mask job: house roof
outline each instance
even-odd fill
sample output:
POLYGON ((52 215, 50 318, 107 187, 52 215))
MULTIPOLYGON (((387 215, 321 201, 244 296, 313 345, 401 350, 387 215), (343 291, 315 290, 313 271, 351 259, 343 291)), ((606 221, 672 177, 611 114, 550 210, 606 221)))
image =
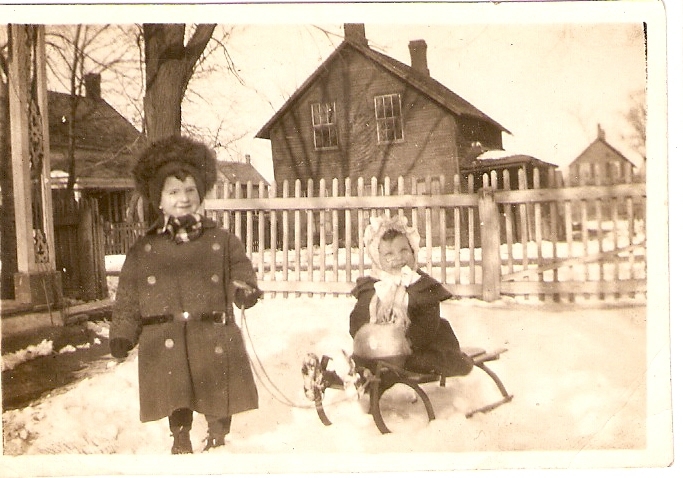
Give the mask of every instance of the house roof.
POLYGON ((510 154, 506 155, 503 151, 502 153, 494 156, 488 152, 481 155, 474 161, 470 164, 461 167, 461 173, 471 173, 475 172, 488 171, 499 168, 506 168, 527 165, 532 167, 549 168, 557 168, 558 166, 554 164, 546 162, 532 156, 524 154, 510 154))
POLYGON ((606 153, 617 157, 635 167, 635 165, 619 151, 606 141, 604 137, 598 136, 595 140, 578 155, 570 164, 571 166, 582 160, 591 159, 602 156, 606 153), (602 153, 599 151, 602 150, 602 153))
POLYGON ((344 40, 335 50, 316 70, 292 95, 275 114, 256 134, 256 138, 269 139, 271 129, 288 109, 327 69, 328 65, 341 55, 342 51, 346 49, 354 49, 362 55, 432 99, 454 114, 471 117, 488 122, 504 132, 511 133, 507 129, 433 78, 419 72, 407 65, 372 49, 361 43, 344 40))
MULTIPOLYGON (((130 178, 130 165, 137 152, 137 148, 142 146, 143 135, 127 120, 103 99, 80 96, 78 100, 74 132, 76 139, 76 147, 78 151, 76 170, 78 180, 82 182, 88 178, 130 178)), ((63 93, 48 91, 48 108, 50 147, 53 151, 67 149, 69 141, 69 127, 68 123, 71 95, 63 93)), ((51 170, 67 170, 66 161, 56 157, 51 162, 51 170)))
POLYGON ((266 186, 268 183, 262 175, 256 170, 252 164, 244 162, 228 161, 218 161, 217 164, 218 171, 229 181, 233 183, 238 182, 245 184, 249 181, 251 181, 253 185, 258 185, 259 182, 263 182, 266 186))

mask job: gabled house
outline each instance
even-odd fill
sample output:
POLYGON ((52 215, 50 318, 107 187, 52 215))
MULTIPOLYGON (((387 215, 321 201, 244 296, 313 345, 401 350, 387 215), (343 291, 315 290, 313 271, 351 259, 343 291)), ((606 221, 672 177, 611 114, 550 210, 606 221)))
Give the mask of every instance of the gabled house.
POLYGON ((633 173, 636 166, 620 152, 606 141, 604 129, 598 123, 597 128, 597 138, 569 164, 569 182, 570 186, 604 184, 620 184, 626 182, 627 176, 635 180, 633 173))
POLYGON ((244 198, 248 197, 247 189, 250 180, 251 182, 251 197, 258 197, 259 189, 259 183, 261 182, 267 187, 269 184, 265 179, 254 167, 251 163, 250 155, 246 154, 244 162, 236 161, 217 161, 217 180, 215 186, 206 195, 206 199, 217 199, 232 198, 236 197, 235 186, 239 182, 241 190, 240 195, 244 198))
MULTIPOLYGON (((206 195, 206 199, 222 199, 239 197, 244 198, 250 197, 255 198, 259 197, 259 184, 264 183, 266 196, 269 184, 251 163, 250 155, 246 154, 244 162, 238 161, 217 161, 217 180, 215 185, 206 195), (235 189, 238 183, 240 187, 239 194, 235 189), (248 190, 250 183, 251 187, 250 193, 248 190)), ((234 231, 235 224, 225 224, 223 215, 218 215, 216 219, 220 227, 229 227, 233 233, 237 233, 245 242, 247 237, 247 223, 244 218, 241 222, 241 231, 234 231)), ((258 249, 258 223, 256 220, 252 225, 252 240, 251 249, 258 249)), ((264 243, 264 247, 270 247, 270 237, 269 234, 264 243)), ((266 230, 270 229, 269 218, 266 218, 266 230)))
POLYGON ((345 39, 258 132, 256 137, 270 140, 276 182, 313 179, 317 187, 323 177, 329 185, 333 178, 351 178, 354 185, 357 177, 391 177, 393 188, 398 176, 421 178, 431 175, 445 174, 447 190, 453 191, 453 177, 474 161, 470 152, 476 144, 488 149, 502 149, 502 133, 510 131, 430 76, 427 60, 427 43, 423 40, 411 41, 408 45, 411 57, 410 66, 369 48, 363 24, 344 24, 345 39))
MULTIPOLYGON (((612 185, 623 184, 627 182, 637 182, 644 179, 634 176, 635 165, 606 140, 604 129, 598 123, 596 139, 569 164, 569 186, 594 185, 612 185)), ((600 207, 594 204, 588 206, 586 213, 588 219, 597 219, 598 210, 603 218, 611 217, 614 212, 611 203, 604 201, 600 207)), ((644 204, 637 201, 633 204, 633 211, 629 213, 628 204, 624 201, 617 201, 616 206, 616 212, 620 219, 634 213, 641 218, 644 213, 644 204)), ((573 216, 578 218, 581 211, 578 204, 573 204, 573 216)))
POLYGON ((105 222, 118 223, 125 221, 126 210, 135 186, 130 171, 138 149, 143 144, 143 136, 136 128, 101 97, 100 74, 89 74, 85 76, 86 96, 77 97, 75 120, 70 126, 72 99, 69 94, 48 91, 49 130, 53 196, 58 198, 68 182, 70 129, 73 128, 76 181, 74 189, 80 197, 97 198, 99 211, 105 222))

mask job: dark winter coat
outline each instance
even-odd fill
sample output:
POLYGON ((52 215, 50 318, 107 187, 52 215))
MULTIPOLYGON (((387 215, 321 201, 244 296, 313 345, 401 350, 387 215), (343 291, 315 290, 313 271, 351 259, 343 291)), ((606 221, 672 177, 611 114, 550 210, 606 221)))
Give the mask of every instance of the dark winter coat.
MULTIPOLYGON (((448 321, 440 317, 440 302, 453 296, 441 283, 422 271, 418 270, 420 277, 416 282, 407 287, 409 327, 406 334, 411 344, 412 353, 406 361, 405 368, 414 371, 428 373, 437 372, 447 376, 467 374, 471 369, 471 363, 462 356, 458 341, 448 321)), ((350 315, 350 333, 353 338, 361 326, 370 321, 370 301, 375 293, 374 284, 379 280, 372 277, 359 277, 351 294, 358 299, 350 315)))
POLYGON ((179 408, 189 408, 197 412, 222 417, 259 407, 257 391, 240 331, 234 320, 233 302, 235 293, 232 280, 241 280, 255 287, 257 282, 253 267, 237 237, 217 227, 214 221, 204 218, 202 235, 193 241, 178 244, 167 234, 159 235, 152 231, 137 241, 128 253, 121 271, 110 331, 110 340, 120 338, 139 345, 139 373, 140 419, 144 422, 166 417, 179 408), (210 319, 214 316, 220 317, 221 312, 227 312, 225 324, 210 319))

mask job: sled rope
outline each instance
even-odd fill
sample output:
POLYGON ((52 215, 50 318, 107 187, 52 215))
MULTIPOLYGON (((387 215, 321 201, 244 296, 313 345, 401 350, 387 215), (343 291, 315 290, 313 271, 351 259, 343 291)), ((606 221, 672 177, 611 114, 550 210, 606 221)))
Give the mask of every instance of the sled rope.
POLYGON ((267 373, 264 366, 255 350, 254 343, 249 330, 244 307, 241 307, 241 324, 250 345, 252 352, 250 355, 249 359, 252 370, 259 381, 270 394, 275 399, 279 402, 294 408, 312 408, 306 406, 300 405, 288 398, 277 386, 272 380, 267 373), (255 361, 253 360, 251 356, 255 357, 255 361), (280 395, 277 397, 275 392, 280 395), (259 367, 256 366, 257 363, 259 367))
MULTIPOLYGON (((315 404, 307 405, 302 405, 295 402, 288 398, 285 393, 280 390, 267 373, 265 368, 258 355, 254 346, 254 342, 251 336, 246 319, 245 308, 241 306, 241 318, 240 316, 241 327, 249 342, 252 354, 249 354, 249 361, 253 372, 256 377, 270 395, 277 401, 292 408, 309 409, 315 408, 315 404), (264 376, 268 383, 264 382, 264 376), (255 356, 255 361, 251 358, 255 356), (260 371, 256 366, 258 364, 260 371)), ((342 399, 334 401, 328 405, 333 405, 344 401, 351 400, 347 396, 342 399)))

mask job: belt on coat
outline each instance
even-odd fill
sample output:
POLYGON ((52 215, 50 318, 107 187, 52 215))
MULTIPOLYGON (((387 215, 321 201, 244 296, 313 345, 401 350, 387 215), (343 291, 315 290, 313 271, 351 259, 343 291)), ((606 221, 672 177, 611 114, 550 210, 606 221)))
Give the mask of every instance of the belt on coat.
POLYGON ((198 320, 217 324, 228 325, 234 323, 234 319, 233 315, 225 311, 213 311, 194 314, 188 312, 184 312, 175 314, 165 314, 142 317, 141 322, 142 326, 161 324, 169 322, 185 322, 193 320, 198 320))

